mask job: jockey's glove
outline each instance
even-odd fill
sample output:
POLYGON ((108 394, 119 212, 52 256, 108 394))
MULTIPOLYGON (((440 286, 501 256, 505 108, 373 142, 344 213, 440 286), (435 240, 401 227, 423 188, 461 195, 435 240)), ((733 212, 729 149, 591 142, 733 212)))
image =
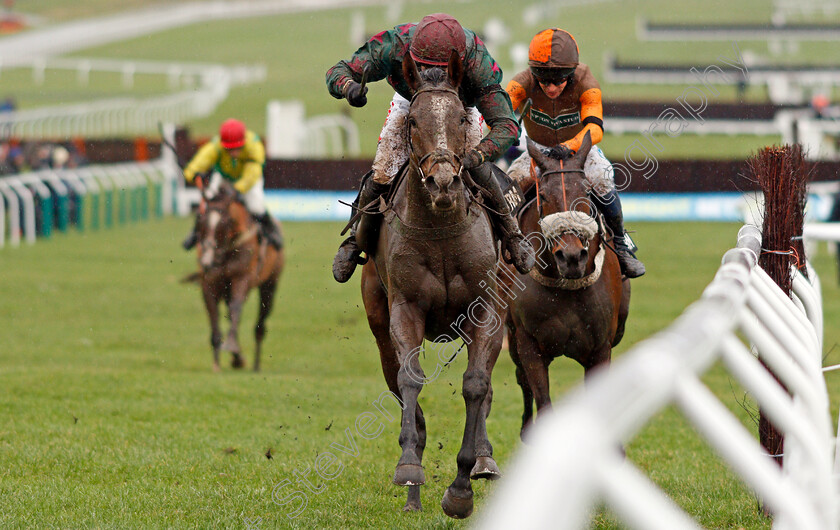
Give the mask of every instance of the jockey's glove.
POLYGON ((566 145, 562 143, 558 145, 548 149, 546 154, 550 157, 556 160, 563 160, 569 158, 574 152, 566 145))
POLYGON ((474 149, 467 153, 466 153, 462 160, 462 167, 467 170, 470 170, 474 168, 479 166, 485 162, 485 156, 479 149, 474 149))
POLYGON ((368 87, 364 87, 358 82, 351 80, 345 85, 345 97, 350 105, 356 107, 363 107, 367 102, 366 94, 368 91, 368 87))

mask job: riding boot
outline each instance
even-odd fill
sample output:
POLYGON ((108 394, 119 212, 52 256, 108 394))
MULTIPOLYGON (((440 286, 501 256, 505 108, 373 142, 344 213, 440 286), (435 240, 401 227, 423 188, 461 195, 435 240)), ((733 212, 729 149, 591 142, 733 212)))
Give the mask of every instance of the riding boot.
POLYGON ((494 175, 494 171, 502 171, 491 162, 486 162, 470 170, 470 175, 475 183, 488 193, 483 195, 488 207, 487 211, 493 218, 500 232, 503 247, 507 249, 510 254, 511 262, 521 274, 527 274, 535 265, 535 253, 530 243, 522 234, 517 222, 513 217, 511 209, 504 197, 500 186, 494 175))
MULTIPOLYGON (((340 245, 333 262, 333 274, 336 281, 340 283, 345 283, 350 279, 357 265, 367 263, 367 258, 361 256, 362 250, 359 246, 355 237, 358 221, 353 225, 349 236, 340 245)), ((369 172, 362 180, 359 194, 353 204, 352 216, 356 216, 356 208, 364 208, 384 194, 390 189, 390 184, 381 184, 376 182, 371 178, 372 172, 369 172)))
POLYGON ((183 249, 188 251, 194 248, 198 241, 198 226, 199 222, 200 214, 196 214, 195 221, 193 227, 187 237, 183 240, 182 245, 183 249))
POLYGON ((266 238, 270 244, 278 250, 282 249, 284 244, 283 237, 276 222, 275 222, 270 213, 267 211, 260 215, 254 215, 254 218, 259 222, 262 233, 266 238))
POLYGON ((613 243, 620 265, 622 274, 628 278, 635 278, 644 275, 646 271, 644 264, 635 257, 624 236, 623 217, 620 200, 616 191, 612 190, 601 197, 593 193, 594 201, 597 208, 603 215, 608 229, 613 233, 613 243))

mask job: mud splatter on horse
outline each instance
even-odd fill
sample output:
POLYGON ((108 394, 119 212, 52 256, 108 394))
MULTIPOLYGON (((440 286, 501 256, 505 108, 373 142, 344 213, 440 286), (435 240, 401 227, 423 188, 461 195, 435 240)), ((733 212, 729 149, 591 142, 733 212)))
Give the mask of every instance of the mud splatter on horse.
POLYGON ((494 307, 477 303, 488 289, 495 289, 494 272, 497 266, 497 249, 487 213, 470 196, 464 182, 461 160, 466 148, 466 112, 457 92, 463 76, 463 64, 455 52, 446 69, 434 68, 420 72, 408 54, 403 64, 405 77, 414 93, 408 117, 411 157, 385 213, 373 258, 363 267, 362 294, 371 329, 376 339, 387 385, 404 404, 399 441, 402 451, 392 482, 409 487, 405 510, 421 510, 420 486, 426 482, 422 462, 427 427, 417 398, 426 379, 417 356, 424 340, 463 337, 469 356, 461 390, 467 407, 462 444, 457 456, 458 475, 447 489, 440 505, 449 517, 462 518, 470 515, 474 506, 470 478, 493 478, 499 476, 484 426, 492 395, 490 376, 502 343, 504 326, 494 307), (496 318, 499 325, 494 329, 480 325, 496 318))

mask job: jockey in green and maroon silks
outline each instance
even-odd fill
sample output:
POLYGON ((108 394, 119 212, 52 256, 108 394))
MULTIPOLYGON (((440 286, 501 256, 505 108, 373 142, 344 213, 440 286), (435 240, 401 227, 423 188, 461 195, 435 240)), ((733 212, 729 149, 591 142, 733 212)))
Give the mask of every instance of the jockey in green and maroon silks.
MULTIPOLYGON (((464 78, 459 89, 459 95, 467 110, 468 122, 468 148, 461 161, 476 183, 491 194, 487 199, 495 217, 503 240, 515 266, 524 273, 534 266, 533 250, 522 235, 497 182, 493 173, 500 170, 490 161, 498 158, 517 140, 520 130, 507 93, 501 86, 502 71, 476 34, 464 28, 450 15, 434 14, 423 18, 419 24, 409 23, 378 33, 358 49, 349 60, 342 60, 327 71, 326 80, 330 94, 337 99, 346 98, 353 107, 365 106, 367 87, 360 84, 363 77, 368 81, 386 80, 396 91, 379 139, 371 176, 363 180, 358 201, 359 206, 365 206, 387 191, 391 181, 409 157, 406 122, 412 94, 403 77, 402 64, 406 55, 410 55, 420 69, 435 67, 446 68, 453 50, 458 53, 464 65, 464 78), (489 133, 482 139, 482 121, 489 127, 489 133)), ((360 260, 361 251, 352 235, 341 244, 332 269, 337 282, 347 282, 360 260)))

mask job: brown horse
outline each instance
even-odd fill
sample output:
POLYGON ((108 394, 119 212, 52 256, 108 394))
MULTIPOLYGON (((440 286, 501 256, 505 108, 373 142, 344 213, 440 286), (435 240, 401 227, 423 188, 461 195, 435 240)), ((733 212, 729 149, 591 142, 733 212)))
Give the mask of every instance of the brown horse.
POLYGON ((446 69, 434 68, 420 72, 408 53, 403 64, 404 75, 414 94, 407 119, 411 157, 390 201, 373 258, 364 266, 361 287, 369 324, 378 345, 383 371, 389 389, 400 398, 403 409, 399 441, 402 451, 393 479, 394 484, 409 486, 405 511, 421 509, 419 486, 426 483, 421 459, 426 442, 425 420, 417 399, 423 385, 437 376, 426 378, 418 359, 424 339, 447 343, 460 336, 467 345, 468 361, 461 388, 467 411, 462 444, 457 456, 458 473, 440 502, 449 517, 462 518, 471 515, 473 504, 470 478, 495 478, 498 474, 484 425, 492 397, 491 372, 500 351, 504 324, 486 294, 496 289, 497 250, 488 216, 471 197, 462 179, 461 157, 466 150, 466 111, 457 91, 464 75, 460 57, 454 52, 446 69))
POLYGON ((239 369, 245 366, 238 338, 238 330, 243 306, 248 294, 252 288, 258 287, 260 295, 259 314, 254 331, 256 343, 253 371, 259 371, 261 346, 266 332, 266 319, 271 311, 276 288, 284 263, 283 250, 277 250, 259 235, 259 225, 253 218, 230 185, 224 182, 215 196, 209 196, 207 191, 203 192, 206 206, 204 213, 199 218, 198 231, 199 239, 198 260, 201 270, 195 277, 200 282, 211 327, 211 344, 213 349, 214 371, 220 371, 219 352, 223 349, 232 353, 232 366, 239 369), (224 299, 229 311, 230 329, 223 345, 221 339, 222 335, 219 325, 219 304, 224 299))
POLYGON ((606 234, 588 195, 589 190, 582 167, 591 146, 591 139, 587 133, 579 150, 570 158, 561 161, 545 156, 529 139, 528 152, 542 172, 537 180, 537 196, 521 210, 519 219, 523 232, 529 235, 538 257, 536 266, 529 275, 519 275, 522 289, 510 302, 507 322, 510 354, 516 366, 516 376, 524 397, 523 432, 533 418, 532 401, 536 401, 538 411, 550 405, 548 367, 554 358, 564 355, 582 364, 587 378, 595 367, 610 362, 612 348, 620 342, 629 310, 630 281, 622 278, 617 257, 610 247, 611 236, 606 234))

